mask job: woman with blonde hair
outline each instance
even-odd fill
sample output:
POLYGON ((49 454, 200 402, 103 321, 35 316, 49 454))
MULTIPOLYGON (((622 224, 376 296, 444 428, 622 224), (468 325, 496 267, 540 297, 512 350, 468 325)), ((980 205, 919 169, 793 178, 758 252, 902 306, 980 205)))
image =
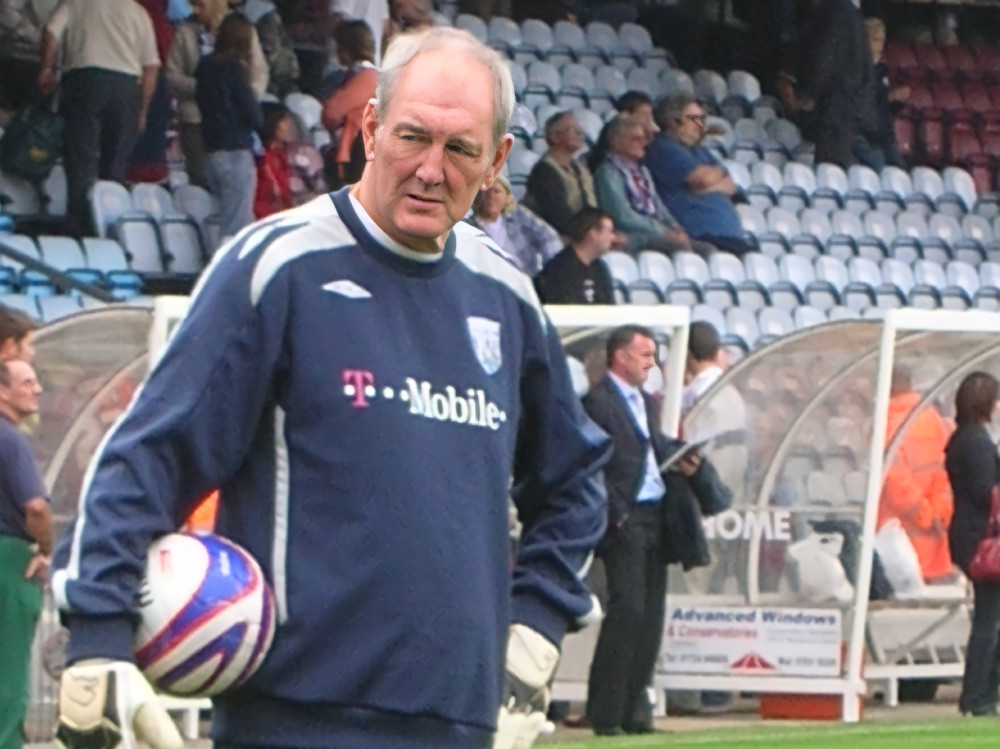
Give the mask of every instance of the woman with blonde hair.
MULTIPOLYGON (((190 183, 208 187, 205 172, 205 148, 201 133, 201 113, 195 98, 195 72, 201 59, 213 53, 220 25, 230 12, 227 0, 191 0, 192 17, 177 27, 165 64, 167 85, 177 101, 177 115, 181 145, 190 183)), ((251 24, 252 34, 250 52, 249 78, 251 87, 257 100, 266 92, 268 81, 268 67, 256 32, 251 24)))
POLYGON ((522 270, 530 276, 534 276, 545 263, 561 251, 563 244, 555 230, 531 211, 517 203, 506 176, 500 175, 491 188, 478 192, 472 206, 472 216, 468 221, 488 235, 497 245, 511 256, 522 270))

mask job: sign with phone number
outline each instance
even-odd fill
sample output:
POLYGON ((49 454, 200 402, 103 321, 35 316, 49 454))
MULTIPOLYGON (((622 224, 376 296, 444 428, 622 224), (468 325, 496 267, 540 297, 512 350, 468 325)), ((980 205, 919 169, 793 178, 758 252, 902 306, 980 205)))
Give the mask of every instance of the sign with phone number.
POLYGON ((668 605, 659 669, 663 673, 673 674, 781 676, 840 676, 842 635, 840 610, 763 607, 725 607, 668 605))

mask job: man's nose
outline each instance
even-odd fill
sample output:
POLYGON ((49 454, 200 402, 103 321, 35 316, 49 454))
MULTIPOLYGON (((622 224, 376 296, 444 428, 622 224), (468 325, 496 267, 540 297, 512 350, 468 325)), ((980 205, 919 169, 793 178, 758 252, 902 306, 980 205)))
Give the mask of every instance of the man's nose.
POLYGON ((424 183, 430 185, 440 184, 444 179, 444 163, 445 155, 443 146, 433 145, 425 151, 420 165, 416 172, 416 176, 424 183))

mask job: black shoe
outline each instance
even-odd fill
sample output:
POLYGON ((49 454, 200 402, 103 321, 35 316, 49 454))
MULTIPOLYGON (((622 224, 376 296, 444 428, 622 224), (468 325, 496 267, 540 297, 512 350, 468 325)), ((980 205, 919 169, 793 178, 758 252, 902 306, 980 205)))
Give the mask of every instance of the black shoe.
POLYGON ((661 734, 668 733, 662 729, 660 729, 651 724, 625 724, 623 727, 625 734, 634 735, 661 734))
POLYGON ((963 716, 982 717, 992 717, 998 715, 998 711, 996 706, 986 706, 988 707, 977 708, 970 710, 963 710, 962 712, 963 716))
POLYGON ((594 727, 593 731, 596 736, 606 737, 607 736, 623 736, 626 732, 620 727, 594 727))

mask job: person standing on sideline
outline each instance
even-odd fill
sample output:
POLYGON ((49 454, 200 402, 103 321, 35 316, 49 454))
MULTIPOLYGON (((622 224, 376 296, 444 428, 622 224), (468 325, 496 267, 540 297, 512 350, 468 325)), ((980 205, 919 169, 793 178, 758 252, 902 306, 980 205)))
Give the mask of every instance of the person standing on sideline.
MULTIPOLYGON (((995 419, 1000 398, 1000 383, 993 375, 983 372, 972 372, 960 384, 955 397, 956 429, 945 449, 945 465, 953 495, 954 509, 949 529, 949 546, 952 560, 968 575, 970 564, 989 526, 992 492, 1000 481, 1000 458, 987 426, 995 419)), ((997 712, 998 680, 1000 676, 1000 583, 973 581, 974 610, 958 707, 962 713, 977 716, 995 716, 997 712)))
POLYGON ((614 224, 609 214, 598 208, 585 208, 574 217, 568 226, 569 245, 547 262, 535 278, 535 288, 543 304, 585 304, 608 305, 615 304, 614 289, 610 271, 602 258, 611 250, 616 238, 614 224))
POLYGON ((145 130, 147 113, 156 88, 160 63, 152 20, 146 10, 134 0, 62 0, 49 19, 42 39, 41 68, 36 83, 43 94, 49 94, 56 86, 55 67, 57 52, 61 52, 61 111, 66 120, 64 161, 67 181, 67 223, 70 232, 80 237, 90 229, 89 191, 98 179, 124 182, 130 156, 139 134, 145 130))
POLYGON ((515 103, 512 78, 503 59, 464 30, 438 28, 394 38, 362 121, 367 166, 359 183, 252 225, 217 253, 159 363, 93 460, 75 524, 58 549, 52 590, 71 630, 60 696, 60 740, 65 749, 111 749, 90 733, 102 726, 163 749, 182 746, 174 725, 131 660, 137 587, 150 541, 175 529, 208 490, 220 488, 216 532, 244 546, 259 562, 275 593, 277 629, 264 665, 243 685, 214 698, 212 736, 216 747, 396 749, 528 749, 544 724, 548 689, 563 636, 600 616, 583 578, 606 523, 606 498, 598 474, 611 449, 607 437, 583 414, 558 336, 524 275, 475 228, 460 222, 478 192, 493 185, 511 149, 508 121, 515 103), (513 571, 510 564, 508 502, 513 498, 523 529, 513 571))
POLYGON ((254 220, 253 205, 256 189, 256 172, 254 156, 254 135, 262 132, 263 124, 260 106, 255 98, 249 81, 252 41, 255 32, 251 23, 239 13, 226 15, 219 28, 213 53, 202 59, 196 71, 196 99, 202 119, 202 135, 207 156, 206 175, 211 191, 220 201, 220 230, 223 237, 231 237, 254 220))
POLYGON ((47 577, 52 547, 52 519, 46 492, 28 438, 17 428, 23 419, 38 412, 38 396, 42 391, 31 365, 24 361, 12 360, 0 364, 0 749, 21 749, 24 743, 23 726, 28 701, 31 648, 43 601, 41 584, 47 577))
POLYGON ((652 331, 634 324, 613 329, 607 344, 607 375, 583 400, 585 412, 610 436, 616 449, 603 471, 608 495, 608 525, 599 552, 605 566, 608 590, 607 613, 601 627, 589 675, 586 717, 596 735, 642 734, 655 732, 647 689, 652 683, 663 631, 668 564, 680 560, 686 569, 708 563, 707 543, 701 524, 701 514, 714 514, 730 504, 728 493, 719 483, 713 467, 695 451, 676 461, 677 471, 660 472, 660 466, 683 444, 662 434, 655 399, 641 389, 656 363, 656 343, 652 331))

